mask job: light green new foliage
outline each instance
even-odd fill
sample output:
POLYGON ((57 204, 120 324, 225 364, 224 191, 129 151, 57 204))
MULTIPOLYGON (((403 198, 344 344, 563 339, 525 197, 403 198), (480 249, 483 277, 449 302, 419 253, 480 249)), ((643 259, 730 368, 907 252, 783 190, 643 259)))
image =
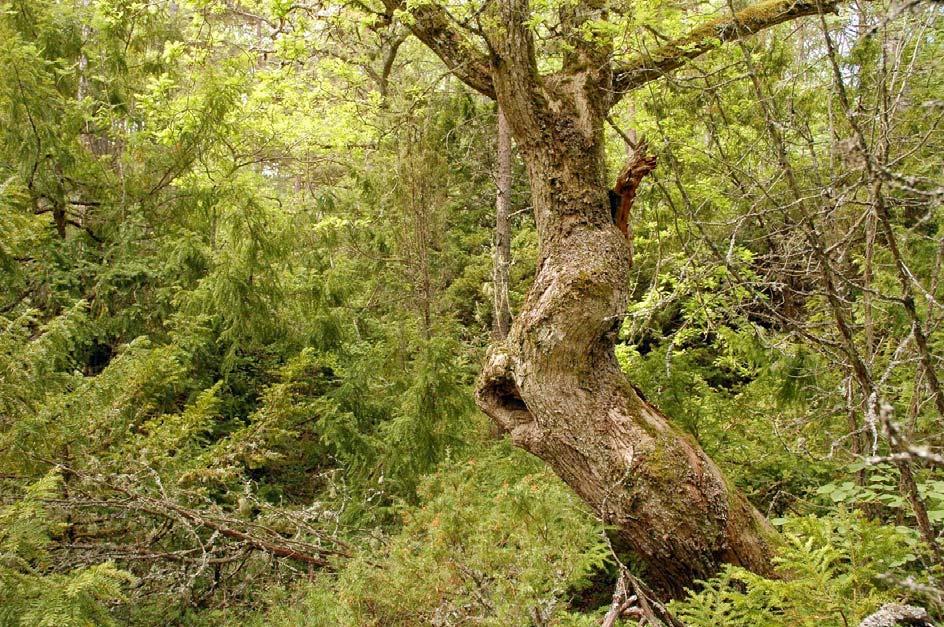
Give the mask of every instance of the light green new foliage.
POLYGON ((690 627, 713 627, 719 625, 742 627, 840 626, 857 624, 884 603, 894 600, 896 595, 880 578, 917 558, 913 553, 916 538, 901 529, 868 521, 860 515, 841 512, 825 517, 809 516, 782 520, 782 544, 774 561, 781 579, 766 579, 738 567, 727 566, 720 575, 706 582, 701 590, 683 601, 672 602, 671 609, 690 627))

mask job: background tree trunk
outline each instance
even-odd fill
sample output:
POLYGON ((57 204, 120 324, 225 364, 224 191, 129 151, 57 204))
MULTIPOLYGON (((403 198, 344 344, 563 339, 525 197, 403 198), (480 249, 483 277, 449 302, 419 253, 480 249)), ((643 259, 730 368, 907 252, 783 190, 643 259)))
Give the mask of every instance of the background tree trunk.
POLYGON ((512 180, 512 139, 505 116, 499 106, 497 116, 497 159, 495 176, 496 182, 496 218, 494 244, 493 287, 493 338, 500 340, 506 338, 509 332, 512 318, 509 299, 509 269, 511 261, 511 237, 509 217, 512 180))

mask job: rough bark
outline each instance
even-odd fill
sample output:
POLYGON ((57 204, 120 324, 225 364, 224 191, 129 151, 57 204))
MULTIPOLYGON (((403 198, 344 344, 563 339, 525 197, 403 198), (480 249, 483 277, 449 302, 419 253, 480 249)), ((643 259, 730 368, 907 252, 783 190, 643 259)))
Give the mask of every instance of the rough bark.
MULTIPOLYGON (((539 228, 542 252, 538 275, 506 342, 492 347, 476 393, 479 406, 510 434, 513 442, 546 461, 607 523, 615 526, 617 540, 647 562, 646 580, 661 594, 677 596, 696 579, 712 575, 721 562, 740 564, 758 573, 769 573, 768 525, 744 498, 728 487, 720 471, 691 438, 680 432, 633 388, 617 365, 613 350, 617 329, 626 306, 629 265, 628 245, 622 234, 609 222, 606 198, 593 171, 579 175, 587 160, 557 153, 552 160, 532 149, 526 156, 539 228)), ((593 161, 591 168, 602 168, 602 161, 593 161)))
POLYGON ((887 627, 906 626, 923 627, 932 625, 930 617, 924 608, 908 605, 890 603, 882 606, 879 610, 867 617, 860 623, 859 627, 887 627))
MULTIPOLYGON (((477 386, 476 402, 516 444, 542 459, 613 528, 616 543, 647 563, 646 580, 663 597, 678 596, 697 579, 712 576, 722 562, 740 565, 760 574, 769 574, 772 531, 761 515, 727 481, 693 439, 679 430, 626 379, 613 356, 617 333, 628 299, 630 256, 627 240, 610 219, 604 160, 603 120, 620 95, 683 65, 688 60, 722 44, 776 24, 834 6, 795 0, 773 0, 704 26, 646 56, 615 65, 608 45, 579 36, 587 19, 601 19, 603 9, 581 4, 562 9, 561 30, 569 46, 560 71, 542 76, 538 71, 533 38, 527 23, 531 13, 527 0, 501 0, 490 6, 486 30, 461 29, 440 6, 430 3, 413 9, 409 27, 470 87, 498 101, 527 169, 541 252, 535 281, 506 339, 492 345, 477 386)), ((403 7, 398 0, 383 0, 391 13, 403 7)))
POLYGON ((534 69, 532 40, 526 27, 513 28, 515 17, 527 14, 520 0, 510 0, 502 5, 506 30, 493 38, 503 43, 492 71, 496 94, 527 167, 541 248, 537 277, 506 341, 492 347, 476 393, 479 406, 510 434, 512 441, 546 461, 615 531, 616 540, 648 563, 646 579, 661 595, 677 596, 696 579, 711 576, 721 562, 738 564, 760 573, 769 573, 769 526, 744 498, 728 486, 718 468, 691 438, 674 428, 661 412, 639 395, 620 370, 613 351, 619 324, 627 306, 630 262, 627 240, 611 221, 606 191, 602 128, 609 95, 593 86, 610 84, 606 66, 587 58, 566 82, 542 81, 534 69))

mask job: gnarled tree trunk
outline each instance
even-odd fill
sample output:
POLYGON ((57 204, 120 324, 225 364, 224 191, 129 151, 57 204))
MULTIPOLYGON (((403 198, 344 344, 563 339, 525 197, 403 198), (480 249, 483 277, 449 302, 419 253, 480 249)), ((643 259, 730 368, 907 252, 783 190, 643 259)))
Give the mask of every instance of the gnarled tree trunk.
MULTIPOLYGON (((618 367, 614 353, 617 331, 628 302, 629 244, 610 219, 604 159, 603 120, 620 95, 683 65, 687 60, 723 44, 787 20, 821 11, 831 5, 803 0, 771 0, 695 29, 692 33, 643 56, 617 63, 603 38, 584 37, 586 21, 606 18, 605 10, 591 2, 568 4, 561 9, 561 35, 568 45, 559 72, 539 74, 527 0, 500 0, 490 7, 485 29, 471 30, 480 40, 471 39, 439 4, 422 2, 411 9, 410 29, 467 85, 498 102, 527 167, 541 251, 536 280, 506 339, 492 346, 476 390, 477 403, 518 445, 546 461, 615 531, 615 540, 646 562, 646 581, 664 596, 678 596, 695 580, 713 575, 721 563, 738 564, 760 574, 769 574, 772 531, 761 515, 731 486, 700 447, 639 394, 618 367)), ((390 14, 404 7, 398 0, 384 0, 390 14)))
POLYGON ((647 562, 646 581, 667 596, 676 596, 696 579, 711 576, 721 562, 740 564, 761 574, 769 571, 768 525, 738 492, 729 489, 720 471, 695 442, 680 431, 638 394, 617 365, 613 347, 627 303, 630 258, 627 240, 611 221, 604 179, 602 116, 592 102, 580 97, 560 98, 561 114, 548 109, 536 120, 530 102, 523 110, 520 96, 525 89, 511 76, 501 76, 497 93, 527 165, 541 248, 538 274, 506 341, 493 346, 477 390, 478 405, 512 436, 513 442, 546 461, 606 522, 615 526, 619 542, 647 562), (504 98, 506 89, 515 96, 504 98))
POLYGON ((648 564, 646 579, 652 587, 674 597, 695 579, 711 576, 721 562, 740 564, 758 573, 769 573, 768 525, 739 493, 729 488, 718 468, 692 439, 681 432, 639 395, 618 367, 613 348, 627 296, 629 262, 628 245, 620 232, 607 222, 608 208, 605 196, 588 184, 547 184, 555 179, 556 168, 528 159, 536 210, 550 214, 539 230, 542 247, 541 264, 535 282, 505 342, 492 347, 477 390, 478 406, 509 433, 514 443, 546 461, 607 523, 617 526, 620 541, 648 564))

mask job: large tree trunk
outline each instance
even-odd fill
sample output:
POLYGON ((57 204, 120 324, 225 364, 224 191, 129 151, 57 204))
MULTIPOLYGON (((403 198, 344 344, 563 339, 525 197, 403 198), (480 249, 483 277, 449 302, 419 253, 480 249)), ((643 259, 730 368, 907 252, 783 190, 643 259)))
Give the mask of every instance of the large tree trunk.
POLYGON ((469 87, 498 102, 528 169, 541 252, 536 280, 508 336, 491 349, 477 387, 477 403, 520 446, 546 461, 615 531, 616 541, 647 563, 646 580, 665 596, 677 596, 696 579, 712 576, 724 561, 764 574, 771 573, 769 541, 774 534, 762 516, 731 486, 693 439, 678 430, 634 389, 617 366, 613 350, 619 325, 626 308, 630 259, 627 241, 610 220, 605 177, 602 121, 622 95, 684 65, 687 61, 730 42, 793 19, 836 9, 835 1, 768 0, 700 25, 682 37, 616 62, 609 37, 586 27, 608 15, 600 3, 566 3, 559 8, 559 26, 549 45, 552 57, 562 51, 559 70, 539 73, 528 0, 500 0, 487 6, 488 19, 475 31, 460 26, 438 1, 409 5, 401 0, 382 0, 390 15, 403 9, 410 13, 409 29, 469 87))
POLYGON ((628 242, 611 222, 605 185, 601 108, 578 97, 555 103, 554 110, 520 106, 523 87, 513 75, 503 75, 498 68, 495 77, 498 97, 527 166, 541 248, 538 275, 507 339, 491 349, 477 389, 477 403, 520 446, 547 462, 609 525, 614 525, 616 542, 646 562, 646 581, 664 596, 679 596, 695 579, 713 576, 722 562, 742 565, 761 574, 770 573, 770 527, 749 503, 726 483, 724 476, 691 437, 674 427, 659 410, 642 398, 619 369, 613 348, 627 303, 630 264, 628 242))

